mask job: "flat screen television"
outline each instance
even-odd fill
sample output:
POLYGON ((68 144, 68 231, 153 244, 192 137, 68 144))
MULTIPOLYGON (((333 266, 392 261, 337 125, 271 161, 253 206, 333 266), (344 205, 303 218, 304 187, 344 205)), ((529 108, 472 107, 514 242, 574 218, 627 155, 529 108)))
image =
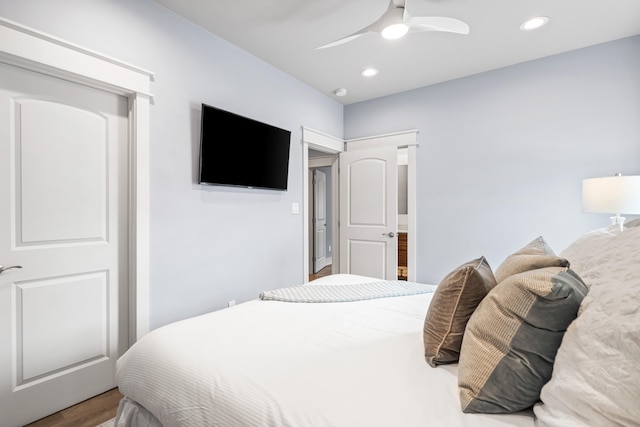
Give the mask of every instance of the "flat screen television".
POLYGON ((269 189, 285 191, 287 189, 291 132, 280 128, 204 104, 202 104, 199 168, 199 184, 269 189))

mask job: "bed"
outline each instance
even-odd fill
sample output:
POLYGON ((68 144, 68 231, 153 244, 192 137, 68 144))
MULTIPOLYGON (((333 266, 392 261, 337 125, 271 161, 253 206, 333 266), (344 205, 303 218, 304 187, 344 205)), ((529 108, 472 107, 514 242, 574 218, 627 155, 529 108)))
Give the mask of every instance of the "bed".
POLYGON ((123 396, 114 425, 119 427, 138 426, 404 426, 543 426, 640 425, 640 374, 637 359, 640 349, 640 259, 640 228, 637 221, 621 232, 614 227, 594 231, 582 237, 557 256, 541 237, 514 252, 493 271, 483 257, 461 264, 437 286, 380 280, 354 275, 332 275, 298 287, 263 292, 259 299, 171 324, 150 332, 130 348, 117 362, 117 384, 123 396), (532 302, 528 309, 500 306, 514 299, 514 292, 532 302), (555 325, 543 324, 532 327, 538 317, 542 323, 553 317, 555 325))

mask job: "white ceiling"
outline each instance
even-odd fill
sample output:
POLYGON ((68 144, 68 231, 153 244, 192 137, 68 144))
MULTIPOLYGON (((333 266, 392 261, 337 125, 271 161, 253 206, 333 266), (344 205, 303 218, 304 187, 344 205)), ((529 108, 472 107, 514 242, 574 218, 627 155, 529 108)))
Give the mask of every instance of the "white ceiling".
POLYGON ((414 16, 445 16, 460 19, 470 26, 470 35, 435 32, 414 33, 398 40, 385 40, 378 34, 370 33, 344 45, 318 50, 314 48, 348 35, 374 22, 388 8, 388 0, 154 0, 168 8, 344 104, 354 103, 511 65, 579 48, 640 34, 640 0, 407 0, 407 10, 414 16), (535 31, 523 32, 518 28, 525 19, 540 15, 549 16, 549 24, 535 31), (365 67, 376 67, 380 72, 376 77, 364 78, 359 74, 365 67), (338 88, 347 88, 348 94, 337 98, 332 92, 338 88))

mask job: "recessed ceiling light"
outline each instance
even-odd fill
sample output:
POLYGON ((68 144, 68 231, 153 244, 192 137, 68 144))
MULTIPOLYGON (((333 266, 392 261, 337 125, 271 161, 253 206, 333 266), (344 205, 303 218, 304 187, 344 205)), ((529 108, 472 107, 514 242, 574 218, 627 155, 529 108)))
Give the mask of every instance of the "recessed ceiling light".
POLYGON ((536 29, 541 27, 547 24, 549 20, 549 18, 545 16, 539 16, 530 19, 521 24, 520 29, 523 31, 528 31, 536 29))
POLYGON ((364 69, 361 73, 361 75, 366 77, 370 77, 374 76, 378 74, 378 70, 374 68, 366 68, 368 69, 364 69))
POLYGON ((333 92, 336 96, 341 97, 346 96, 347 92, 347 89, 345 88, 339 88, 335 90, 333 92))

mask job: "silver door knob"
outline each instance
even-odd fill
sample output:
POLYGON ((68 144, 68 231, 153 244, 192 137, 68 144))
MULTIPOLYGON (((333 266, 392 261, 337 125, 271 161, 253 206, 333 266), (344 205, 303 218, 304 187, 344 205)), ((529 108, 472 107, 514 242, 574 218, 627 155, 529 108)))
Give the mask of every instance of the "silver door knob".
POLYGON ((391 232, 387 233, 383 233, 383 235, 385 235, 391 238, 395 237, 395 233, 394 232, 391 232))
POLYGON ((15 266, 5 267, 1 265, 0 266, 0 274, 1 274, 6 271, 10 269, 18 269, 23 267, 17 265, 15 266))

